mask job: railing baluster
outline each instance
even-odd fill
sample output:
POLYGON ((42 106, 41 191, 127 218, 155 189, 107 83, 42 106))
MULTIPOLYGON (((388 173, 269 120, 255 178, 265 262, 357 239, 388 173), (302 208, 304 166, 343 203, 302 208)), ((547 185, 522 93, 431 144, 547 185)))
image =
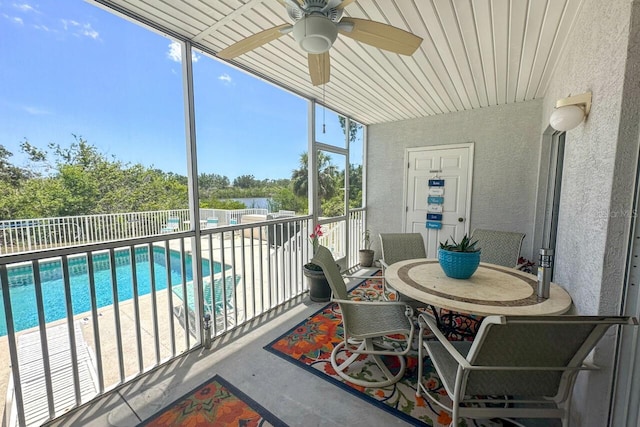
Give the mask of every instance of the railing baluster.
MULTIPOLYGON (((268 245, 267 252, 267 285, 266 293, 268 304, 268 309, 272 308, 271 307, 272 301, 271 297, 273 282, 272 277, 273 271, 272 267, 271 246, 270 242, 273 242, 275 248, 277 248, 275 231, 277 226, 271 224, 270 229, 270 233, 273 229, 273 240, 269 240, 267 244, 268 245)), ((263 287, 263 293, 265 293, 265 289, 263 287)), ((265 306, 263 305, 263 311, 265 306)))
MULTIPOLYGON (((208 261, 210 266, 209 273, 209 285, 205 284, 203 279, 203 286, 211 286, 211 293, 210 293, 212 301, 211 302, 212 312, 210 313, 211 319, 211 327, 213 328, 210 333, 212 337, 216 337, 217 333, 216 310, 217 303, 215 295, 215 280, 214 282, 215 272, 213 254, 214 250, 213 243, 213 234, 209 234, 206 238, 208 243, 209 252, 208 261)), ((224 281, 224 265, 221 266, 222 276, 224 281)))
POLYGON ((138 365, 139 374, 144 371, 143 353, 140 320, 140 313, 138 289, 136 253, 135 246, 129 246, 131 260, 130 264, 132 283, 133 300, 134 320, 136 333, 136 337, 138 365))
POLYGON ((173 312, 173 288, 171 278, 171 258, 170 251, 169 240, 166 240, 164 245, 165 253, 166 274, 167 286, 167 295, 169 320, 169 324, 171 340, 171 351, 172 357, 176 357, 175 329, 174 319, 173 312))
POLYGON ((68 259, 67 255, 62 255, 62 269, 64 288, 65 299, 67 319, 68 336, 69 338, 74 389, 77 407, 81 404, 81 396, 78 366, 78 360, 76 344, 75 324, 74 320, 69 270, 68 259))
POLYGON ((279 262, 277 270, 280 275, 280 280, 278 280, 279 285, 278 288, 279 295, 278 296, 277 303, 285 302, 286 296, 286 283, 285 258, 285 248, 284 223, 279 223, 279 229, 281 246, 279 262))
MULTIPOLYGON (((233 313, 234 325, 238 325, 238 318, 237 314, 238 308, 236 287, 235 282, 237 274, 236 265, 236 253, 235 234, 235 230, 232 234, 231 242, 232 242, 231 260, 232 266, 232 278, 234 285, 232 289, 232 299, 233 313)), ((226 278, 223 284, 223 288, 225 292, 224 301, 225 309, 225 313, 227 309, 227 304, 228 298, 226 294, 226 278)), ((244 276, 242 280, 244 283, 244 276)))
MULTIPOLYGON (((247 285, 248 285, 246 265, 246 257, 245 255, 246 247, 244 235, 245 231, 244 230, 240 230, 241 255, 240 260, 241 258, 242 284, 242 297, 243 303, 242 308, 244 311, 244 316, 246 317, 248 312, 247 307, 247 285)), ((238 321, 238 307, 236 306, 234 310, 236 318, 236 325, 238 321)), ((234 292, 237 300, 237 291, 234 285, 234 292)))
MULTIPOLYGON (((181 238, 179 242, 180 242, 180 266, 182 285, 184 310, 185 328, 185 340, 186 350, 190 349, 190 331, 189 312, 190 308, 188 304, 187 282, 185 252, 184 239, 181 238)), ((196 302, 194 300, 194 305, 196 302)))
POLYGON ((55 410, 53 396, 53 390, 51 378, 51 372, 46 327, 46 323, 43 299, 42 287, 40 273, 39 262, 35 260, 31 262, 33 274, 34 286, 36 301, 36 305, 38 312, 38 318, 43 365, 45 376, 45 387, 47 395, 47 402, 49 417, 52 420, 55 416, 55 410))
MULTIPOLYGON (((222 301, 220 301, 220 307, 222 307, 223 330, 227 330, 228 322, 227 313, 226 282, 227 278, 226 263, 225 244, 224 243, 225 239, 224 236, 229 232, 223 232, 220 236, 221 267, 222 269, 221 275, 222 281, 222 288, 221 293, 222 297, 222 301)), ((231 241, 233 238, 233 234, 231 231, 231 241)), ((215 286, 215 282, 212 282, 213 286, 215 286)), ((233 277, 234 282, 236 277, 233 277)), ((214 296, 215 294, 215 287, 214 290, 214 296)), ((217 307, 217 305, 213 307, 217 307)))
POLYGON ((93 328, 93 332, 96 360, 96 366, 98 377, 99 394, 104 393, 104 375, 102 361, 102 356, 100 336, 99 319, 96 290, 95 275, 95 271, 93 259, 93 253, 89 252, 87 255, 87 270, 90 290, 91 308, 93 328))
POLYGON ((124 382, 125 374, 123 355, 123 348, 121 330, 122 332, 121 326, 119 305, 118 286, 115 253, 113 248, 110 248, 109 252, 112 286, 113 305, 115 328, 116 342, 118 353, 118 363, 120 379, 120 383, 124 382))
MULTIPOLYGON (((150 287, 151 297, 151 307, 152 313, 151 313, 153 325, 154 343, 156 365, 160 364, 160 344, 158 320, 157 299, 157 295, 155 273, 155 260, 154 245, 150 242, 147 247, 148 251, 149 261, 150 287)), ((171 293, 170 286, 167 286, 167 291, 171 293)))
MULTIPOLYGON (((274 288, 272 291, 276 305, 279 300, 279 255, 281 251, 282 245, 282 241, 278 239, 278 234, 281 227, 279 223, 274 226, 274 241, 275 245, 274 252, 273 265, 274 281, 273 279, 274 288), (280 242, 280 245, 277 243, 280 242)), ((273 307, 273 301, 271 301, 270 307, 273 307)))
MULTIPOLYGON (((264 260, 263 246, 266 242, 267 248, 267 253, 269 253, 269 248, 268 235, 269 231, 268 226, 266 226, 261 228, 259 251, 259 281, 260 291, 259 295, 260 303, 260 309, 258 313, 265 313, 264 300, 264 264, 263 260, 264 260), (263 241, 262 235, 262 229, 266 230, 265 231, 266 241, 263 241)), ((254 301, 257 299, 254 295, 254 301)))
POLYGON ((287 273, 288 283, 288 292, 290 298, 294 295, 294 285, 292 268, 293 266, 293 237, 296 237, 291 232, 291 227, 292 223, 288 222, 286 223, 287 231, 287 235, 288 239, 287 239, 289 251, 288 249, 288 269, 287 273))
POLYGON ((10 357, 13 383, 17 411, 18 425, 25 426, 24 406, 21 381, 17 351, 17 347, 13 317, 12 307, 10 297, 10 287, 6 265, 0 263, 0 280, 2 283, 2 294, 5 312, 10 357))
MULTIPOLYGON (((256 238, 255 233, 256 228, 252 228, 251 231, 250 248, 251 270, 251 299, 252 311, 251 316, 252 318, 256 316, 256 277, 255 272, 256 268, 255 249, 255 242, 256 238)), ((258 233, 257 239, 260 244, 262 243, 262 236, 263 226, 257 227, 258 233)), ((247 309, 245 306, 245 317, 249 318, 247 309)))

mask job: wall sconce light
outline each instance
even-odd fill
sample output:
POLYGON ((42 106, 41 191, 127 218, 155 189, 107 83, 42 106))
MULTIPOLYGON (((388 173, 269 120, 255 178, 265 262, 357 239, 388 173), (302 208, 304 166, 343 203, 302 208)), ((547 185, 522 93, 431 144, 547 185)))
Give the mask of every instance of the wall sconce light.
POLYGON ((559 99, 556 103, 556 108, 549 119, 549 123, 554 130, 565 131, 573 129, 581 123, 588 116, 591 109, 591 92, 588 92, 581 95, 572 96, 563 99, 559 99))
POLYGON ((588 115, 590 111, 592 94, 588 92, 583 94, 569 97, 557 101, 556 108, 551 115, 549 122, 552 127, 559 131, 568 131, 578 126, 588 115))

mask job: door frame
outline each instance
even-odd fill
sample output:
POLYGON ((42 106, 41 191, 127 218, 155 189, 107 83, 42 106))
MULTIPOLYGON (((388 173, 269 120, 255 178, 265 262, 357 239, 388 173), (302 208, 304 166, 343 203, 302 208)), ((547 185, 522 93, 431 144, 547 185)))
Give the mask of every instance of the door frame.
MULTIPOLYGON (((615 355, 615 362, 613 366, 613 383, 610 389, 609 416, 609 426, 638 426, 640 419, 640 408, 637 404, 640 394, 640 332, 637 328, 619 328, 616 338, 615 355)), ((640 317, 640 270, 637 265, 637 259, 640 255, 640 217, 636 214, 640 208, 640 164, 637 164, 634 186, 634 197, 631 214, 632 218, 629 239, 627 246, 623 293, 620 302, 620 315, 640 317)))
POLYGON ((404 168, 403 187, 402 223, 402 228, 403 232, 407 232, 406 228, 407 226, 408 198, 408 178, 410 165, 409 158, 410 153, 421 151, 434 151, 448 149, 466 148, 469 150, 468 163, 467 188, 467 192, 465 212, 465 221, 464 228, 467 235, 470 231, 470 223, 472 192, 473 175, 474 153, 474 142, 435 145, 405 148, 404 164, 408 166, 404 168))

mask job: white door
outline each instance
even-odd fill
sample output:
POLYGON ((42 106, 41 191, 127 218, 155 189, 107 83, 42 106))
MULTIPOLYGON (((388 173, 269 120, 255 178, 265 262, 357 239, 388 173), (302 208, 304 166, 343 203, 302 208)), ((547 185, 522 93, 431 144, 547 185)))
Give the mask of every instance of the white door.
POLYGON ((457 241, 470 231, 468 219, 470 213, 473 158, 473 143, 459 144, 406 149, 405 157, 407 166, 405 185, 405 203, 404 232, 420 232, 424 237, 428 258, 436 258, 439 242, 453 238, 457 241), (429 180, 444 180, 443 191, 434 186, 429 186, 429 180), (428 226, 435 227, 439 224, 441 228, 427 228, 427 213, 436 214, 428 226), (429 196, 436 197, 429 203, 429 196))

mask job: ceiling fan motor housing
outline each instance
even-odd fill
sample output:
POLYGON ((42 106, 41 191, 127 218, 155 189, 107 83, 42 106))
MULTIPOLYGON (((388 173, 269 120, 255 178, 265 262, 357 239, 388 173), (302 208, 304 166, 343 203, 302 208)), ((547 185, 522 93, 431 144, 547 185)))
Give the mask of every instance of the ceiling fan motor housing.
POLYGON ((303 18, 294 24, 293 29, 293 37, 303 50, 309 53, 318 54, 328 51, 337 37, 338 32, 336 24, 324 15, 310 15, 303 18))

